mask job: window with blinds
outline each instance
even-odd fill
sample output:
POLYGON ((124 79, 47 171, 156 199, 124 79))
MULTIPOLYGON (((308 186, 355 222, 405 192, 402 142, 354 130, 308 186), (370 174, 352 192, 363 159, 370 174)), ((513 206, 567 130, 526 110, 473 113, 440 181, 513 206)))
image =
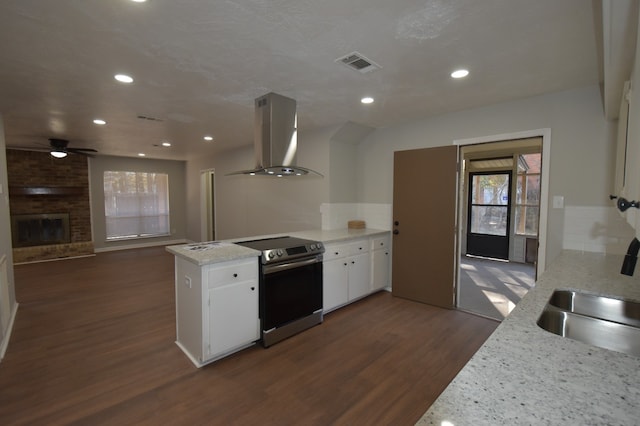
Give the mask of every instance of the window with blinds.
POLYGON ((106 240, 139 238, 170 235, 168 175, 163 173, 136 172, 122 171, 104 171, 104 186, 106 229, 106 240))

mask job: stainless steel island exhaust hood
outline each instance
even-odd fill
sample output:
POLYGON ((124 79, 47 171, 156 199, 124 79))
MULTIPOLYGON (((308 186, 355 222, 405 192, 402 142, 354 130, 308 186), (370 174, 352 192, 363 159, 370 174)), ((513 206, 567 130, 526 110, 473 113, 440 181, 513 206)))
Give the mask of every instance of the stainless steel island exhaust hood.
POLYGON ((291 176, 300 176, 310 174, 323 176, 319 173, 296 165, 297 147, 297 123, 296 100, 274 93, 269 93, 255 99, 254 148, 256 169, 235 172, 228 175, 258 175, 282 177, 291 176))

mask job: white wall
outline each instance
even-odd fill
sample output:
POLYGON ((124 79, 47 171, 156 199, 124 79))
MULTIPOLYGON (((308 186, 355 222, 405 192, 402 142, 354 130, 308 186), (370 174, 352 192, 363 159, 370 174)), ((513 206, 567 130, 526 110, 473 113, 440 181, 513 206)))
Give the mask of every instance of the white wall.
POLYGON ((204 158, 190 160, 187 164, 187 168, 188 240, 201 241, 201 217, 200 176, 202 171, 214 169, 215 173, 216 239, 226 239, 312 229, 319 229, 321 225, 320 205, 329 200, 329 170, 330 140, 336 128, 327 128, 311 132, 299 132, 297 164, 321 173, 326 177, 311 176, 283 178, 238 175, 226 176, 227 173, 255 168, 252 145, 236 150, 204 158))
MULTIPOLYGON (((632 201, 636 201, 640 199, 640 29, 637 35, 635 58, 632 75, 631 74, 632 88, 629 98, 628 133, 627 151, 626 184, 622 195, 632 201)), ((636 227, 636 237, 640 239, 640 210, 634 209, 628 209, 624 214, 629 223, 636 227)), ((640 16, 635 18, 640 22, 640 16)))
MULTIPOLYGON (((551 128, 550 196, 559 195, 564 196, 565 206, 610 206, 608 196, 613 186, 615 123, 605 121, 599 87, 595 86, 576 90, 551 94, 428 118, 402 125, 376 130, 358 147, 358 194, 360 203, 392 203, 393 151, 449 145, 455 140, 518 132, 544 128, 551 128)), ((547 220, 547 265, 562 251, 565 216, 564 210, 550 208, 547 220)))
POLYGON ((550 208, 547 220, 547 264, 553 260, 563 248, 582 247, 586 250, 618 252, 628 231, 610 214, 583 215, 585 208, 599 207, 606 210, 612 205, 608 198, 613 186, 616 123, 605 121, 599 87, 595 86, 551 94, 433 117, 371 132, 357 146, 336 144, 335 136, 342 126, 333 127, 300 134, 298 164, 325 173, 325 178, 275 179, 224 175, 230 172, 254 167, 252 146, 219 155, 188 161, 187 168, 188 239, 199 241, 201 235, 200 172, 215 168, 216 187, 217 239, 224 239, 318 228, 339 228, 348 219, 366 219, 388 230, 392 197, 394 151, 448 145, 456 140, 550 128, 551 137, 549 206, 554 195, 563 196, 565 208, 550 208), (565 223, 571 223, 580 216, 581 226, 565 230, 565 223), (352 200, 354 183, 356 200, 352 200))
POLYGON ((8 184, 4 129, 2 115, 0 115, 0 217, 0 256, 0 358, 2 358, 7 347, 12 325, 16 314, 17 306, 15 295, 13 261, 11 239, 10 214, 8 190, 8 184))
POLYGON ((98 156, 89 160, 89 176, 91 200, 92 235, 96 252, 100 251, 131 247, 137 247, 149 245, 171 244, 186 240, 186 224, 187 210, 185 192, 186 182, 185 173, 186 167, 184 162, 180 161, 144 159, 109 156, 98 156), (169 177, 169 188, 170 220, 171 236, 159 237, 106 242, 106 221, 104 211, 104 181, 103 177, 105 171, 129 171, 167 173, 169 177))

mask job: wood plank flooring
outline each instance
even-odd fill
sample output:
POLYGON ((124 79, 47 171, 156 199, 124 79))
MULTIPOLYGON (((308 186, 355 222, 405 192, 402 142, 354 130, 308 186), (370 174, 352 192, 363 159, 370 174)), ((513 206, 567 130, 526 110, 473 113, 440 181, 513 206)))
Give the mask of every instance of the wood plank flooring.
POLYGON ((0 365, 0 425, 28 424, 127 425, 133 424, 288 425, 405 425, 414 424, 499 323, 461 312, 442 309, 405 300, 383 291, 325 316, 324 323, 266 349, 255 346, 197 370, 175 344, 175 326, 173 256, 159 247, 98 254, 94 257, 15 266, 16 293, 20 305, 8 351, 0 365))

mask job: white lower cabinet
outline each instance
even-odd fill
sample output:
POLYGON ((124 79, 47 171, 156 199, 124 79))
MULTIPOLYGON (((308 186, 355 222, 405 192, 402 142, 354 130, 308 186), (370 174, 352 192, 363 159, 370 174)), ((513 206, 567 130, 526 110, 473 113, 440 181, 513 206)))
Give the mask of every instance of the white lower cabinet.
POLYGON ((372 276, 372 290, 377 291, 390 286, 390 269, 391 264, 390 243, 390 239, 388 235, 382 237, 372 238, 371 245, 372 260, 371 264, 372 276))
POLYGON ((364 239, 347 243, 326 244, 323 265, 323 312, 328 312, 355 300, 367 295, 371 292, 369 246, 369 239, 364 239))
POLYGON ((177 314, 176 318, 177 338, 176 342, 197 367, 201 366, 251 345, 260 338, 258 304, 258 258, 243 259, 200 266, 186 260, 176 257, 176 300, 177 314))
POLYGON ((205 311, 209 328, 208 333, 208 349, 205 355, 212 357, 226 352, 232 349, 241 347, 259 338, 258 307, 258 292, 257 283, 250 281, 245 281, 225 285, 213 288, 208 291, 208 299, 210 306, 205 311))
POLYGON ((348 302, 348 290, 346 264, 342 259, 336 259, 323 262, 323 310, 325 313, 345 304, 348 302))
POLYGON ((349 259, 348 274, 348 282, 349 302, 363 297, 371 293, 370 268, 370 260, 368 252, 354 256, 349 259))

